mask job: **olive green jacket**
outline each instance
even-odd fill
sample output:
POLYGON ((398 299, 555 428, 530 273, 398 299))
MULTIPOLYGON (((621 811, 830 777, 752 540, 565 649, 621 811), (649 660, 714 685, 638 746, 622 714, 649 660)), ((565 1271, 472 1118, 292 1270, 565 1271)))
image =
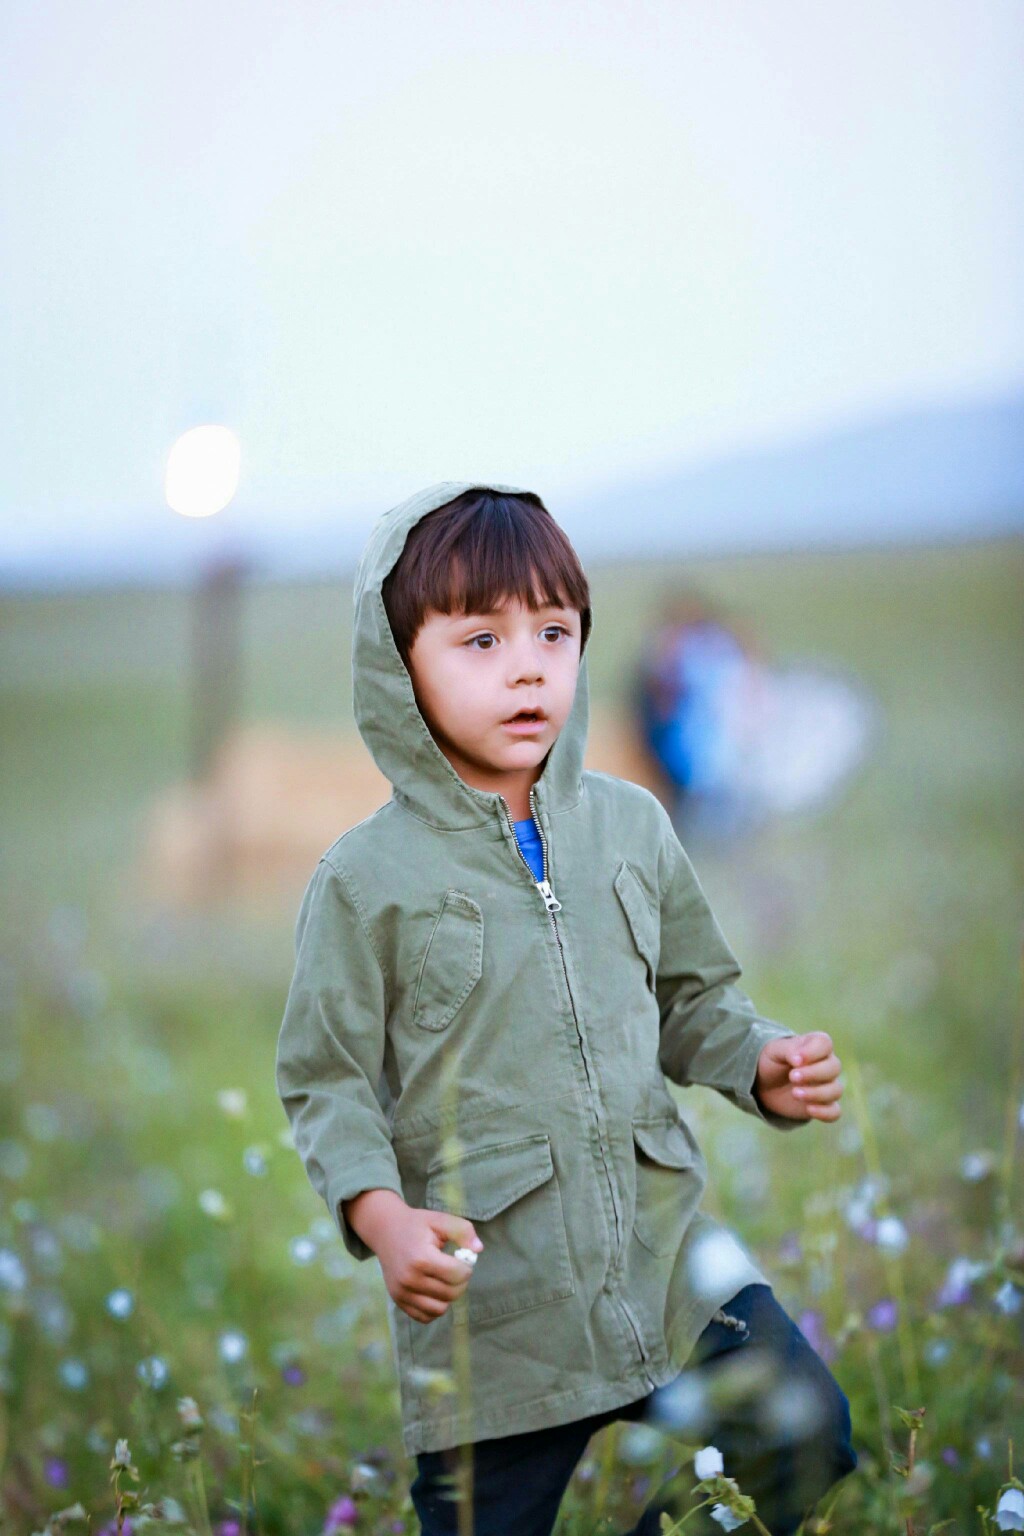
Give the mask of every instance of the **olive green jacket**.
POLYGON ((636 1400, 677 1375, 711 1315, 744 1285, 766 1279, 733 1235, 700 1210, 707 1161, 668 1084, 704 1084, 771 1126, 786 1131, 811 1122, 764 1113, 751 1093, 759 1055, 766 1042, 795 1032, 760 1016, 737 982, 741 973, 663 806, 646 787, 583 767, 588 718, 587 652, 582 658, 574 704, 530 795, 545 854, 545 880, 537 883, 517 844, 506 799, 464 783, 436 745, 420 712, 386 617, 380 586, 418 520, 471 486, 445 481, 396 506, 377 520, 356 575, 353 658, 354 710, 361 736, 394 789, 389 802, 334 841, 311 876, 296 922, 296 962, 277 1047, 276 1082, 304 1168, 356 1259, 372 1256, 342 1214, 342 1202, 369 1188, 390 1188, 413 1205, 470 1217, 484 1245, 464 1295, 428 1324, 415 1321, 386 1297, 407 1454, 559 1424, 636 1400))

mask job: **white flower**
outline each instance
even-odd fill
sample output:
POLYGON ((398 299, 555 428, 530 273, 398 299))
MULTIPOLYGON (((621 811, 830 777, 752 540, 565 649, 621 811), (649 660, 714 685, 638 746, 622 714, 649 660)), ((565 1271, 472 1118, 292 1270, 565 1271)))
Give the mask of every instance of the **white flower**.
POLYGON ((237 1330, 226 1330, 220 1335, 219 1344, 219 1352, 222 1359, 229 1364, 238 1363, 246 1354, 248 1350, 248 1342, 244 1334, 237 1330))
POLYGON ((1000 1497, 994 1517, 997 1527, 1002 1531, 1024 1531, 1024 1494, 1019 1488, 1011 1487, 1005 1490, 1000 1497))
POLYGON ((688 1257, 689 1274, 694 1290, 704 1297, 734 1294, 746 1281, 749 1261, 738 1241, 726 1229, 717 1229, 705 1233, 697 1239, 688 1257))
POLYGON ((241 1088, 229 1088, 218 1091, 217 1096, 218 1105, 225 1114, 232 1118, 240 1118, 245 1115, 247 1106, 247 1095, 245 1090, 241 1088))
POLYGON ((299 1265, 306 1265, 310 1263, 316 1258, 317 1250, 315 1243, 307 1235, 301 1235, 290 1240, 289 1249, 293 1262, 299 1265))
POLYGON ((221 1192, 211 1187, 200 1192, 198 1202, 204 1213, 214 1219, 225 1219, 229 1213, 229 1207, 221 1192))
POLYGON ((128 1289, 120 1287, 109 1293, 106 1299, 106 1306, 111 1315, 120 1319, 128 1317, 134 1309, 134 1297, 128 1289))
POLYGON ((694 1459, 694 1466, 696 1478, 702 1480, 724 1473, 724 1463, 720 1451, 714 1445, 708 1445, 696 1452, 694 1459))
POLYGON ((996 1293, 994 1299, 996 1304, 1004 1314, 1009 1315, 1017 1313, 1021 1307, 1021 1290, 1007 1279, 996 1293))
POLYGON ((987 1149, 983 1149, 965 1154, 961 1160, 960 1167, 961 1175, 967 1182, 976 1182, 986 1177, 992 1171, 995 1161, 994 1153, 987 1149))
POLYGON ((888 1252, 900 1253, 907 1247, 908 1236, 904 1223, 896 1216, 885 1216, 878 1220, 875 1236, 876 1245, 888 1252))
POLYGON ((745 1519, 737 1515, 724 1504, 718 1503, 711 1507, 710 1515, 727 1531, 731 1531, 747 1523, 745 1519))

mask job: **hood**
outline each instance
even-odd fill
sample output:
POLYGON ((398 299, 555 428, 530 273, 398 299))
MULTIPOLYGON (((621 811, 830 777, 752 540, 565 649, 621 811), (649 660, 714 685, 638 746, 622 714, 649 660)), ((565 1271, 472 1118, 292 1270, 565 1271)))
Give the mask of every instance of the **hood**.
MULTIPOLYGON (((419 492, 385 512, 375 523, 357 568, 354 589, 354 621, 352 655, 353 708, 358 729, 379 769, 393 785, 393 797, 422 819, 442 829, 456 831, 491 822, 496 815, 505 816, 499 793, 473 788, 460 777, 435 742, 418 707, 410 675, 395 644, 381 592, 383 581, 398 559, 410 530, 425 516, 468 490, 489 490, 502 494, 523 494, 526 488, 474 482, 440 482, 419 492)), ((589 639, 581 660, 573 706, 563 728, 549 752, 535 789, 535 801, 550 814, 573 806, 580 798, 589 713, 587 662, 589 639)))

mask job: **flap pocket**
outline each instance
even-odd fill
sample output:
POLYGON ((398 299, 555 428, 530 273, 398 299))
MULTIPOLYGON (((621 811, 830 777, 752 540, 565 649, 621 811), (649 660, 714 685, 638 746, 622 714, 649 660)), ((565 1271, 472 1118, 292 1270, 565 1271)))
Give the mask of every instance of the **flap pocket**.
MULTIPOLYGON (((464 1305, 469 1321, 500 1318, 573 1295, 575 1288, 559 1180, 554 1165, 549 1136, 542 1131, 492 1145, 479 1146, 428 1166, 424 1206, 471 1219, 484 1245, 459 1307, 464 1305)), ((440 1338, 450 1326, 449 1312, 414 1333, 415 1349, 422 1363, 445 1354, 440 1338)))
POLYGON ((697 1209, 706 1184, 706 1164, 693 1133, 683 1120, 662 1117, 655 1119, 634 1119, 632 1128, 637 1150, 635 1161, 636 1185, 633 1230, 637 1239, 650 1253, 660 1256, 677 1252, 689 1223, 697 1209))
POLYGON ((648 984, 654 990, 660 949, 660 936, 657 920, 637 875, 627 861, 623 860, 620 864, 614 880, 614 888, 625 915, 636 948, 648 967, 648 984))
POLYGON ((646 1155, 662 1166, 678 1169, 688 1168, 697 1160, 698 1150, 681 1121, 662 1118, 655 1120, 633 1120, 634 1140, 646 1155))
POLYGON ((488 1220, 552 1177, 554 1171, 548 1137, 544 1132, 518 1140, 473 1150, 439 1165, 429 1172, 425 1200, 427 1208, 450 1210, 475 1222, 488 1220))
POLYGON ((447 1027, 481 977, 483 949, 483 916, 480 906, 464 892, 449 888, 445 895, 422 960, 413 1003, 413 1020, 417 1025, 430 1030, 441 1030, 447 1027))

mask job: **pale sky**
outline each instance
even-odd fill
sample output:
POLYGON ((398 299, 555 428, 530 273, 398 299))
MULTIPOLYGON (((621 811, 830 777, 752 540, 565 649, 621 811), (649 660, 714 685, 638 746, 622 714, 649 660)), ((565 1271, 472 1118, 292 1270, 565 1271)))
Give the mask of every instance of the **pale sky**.
POLYGON ((984 395, 1024 380, 1022 6, 1019 0, 872 0, 855 6, 779 0, 654 0, 644 3, 460 0, 109 1, 6 0, 2 51, 0 554, 99 538, 173 517, 162 498, 163 461, 177 433, 203 421, 224 421, 240 434, 243 458, 237 511, 257 524, 377 511, 436 479, 491 478, 567 495, 888 407, 984 395))

